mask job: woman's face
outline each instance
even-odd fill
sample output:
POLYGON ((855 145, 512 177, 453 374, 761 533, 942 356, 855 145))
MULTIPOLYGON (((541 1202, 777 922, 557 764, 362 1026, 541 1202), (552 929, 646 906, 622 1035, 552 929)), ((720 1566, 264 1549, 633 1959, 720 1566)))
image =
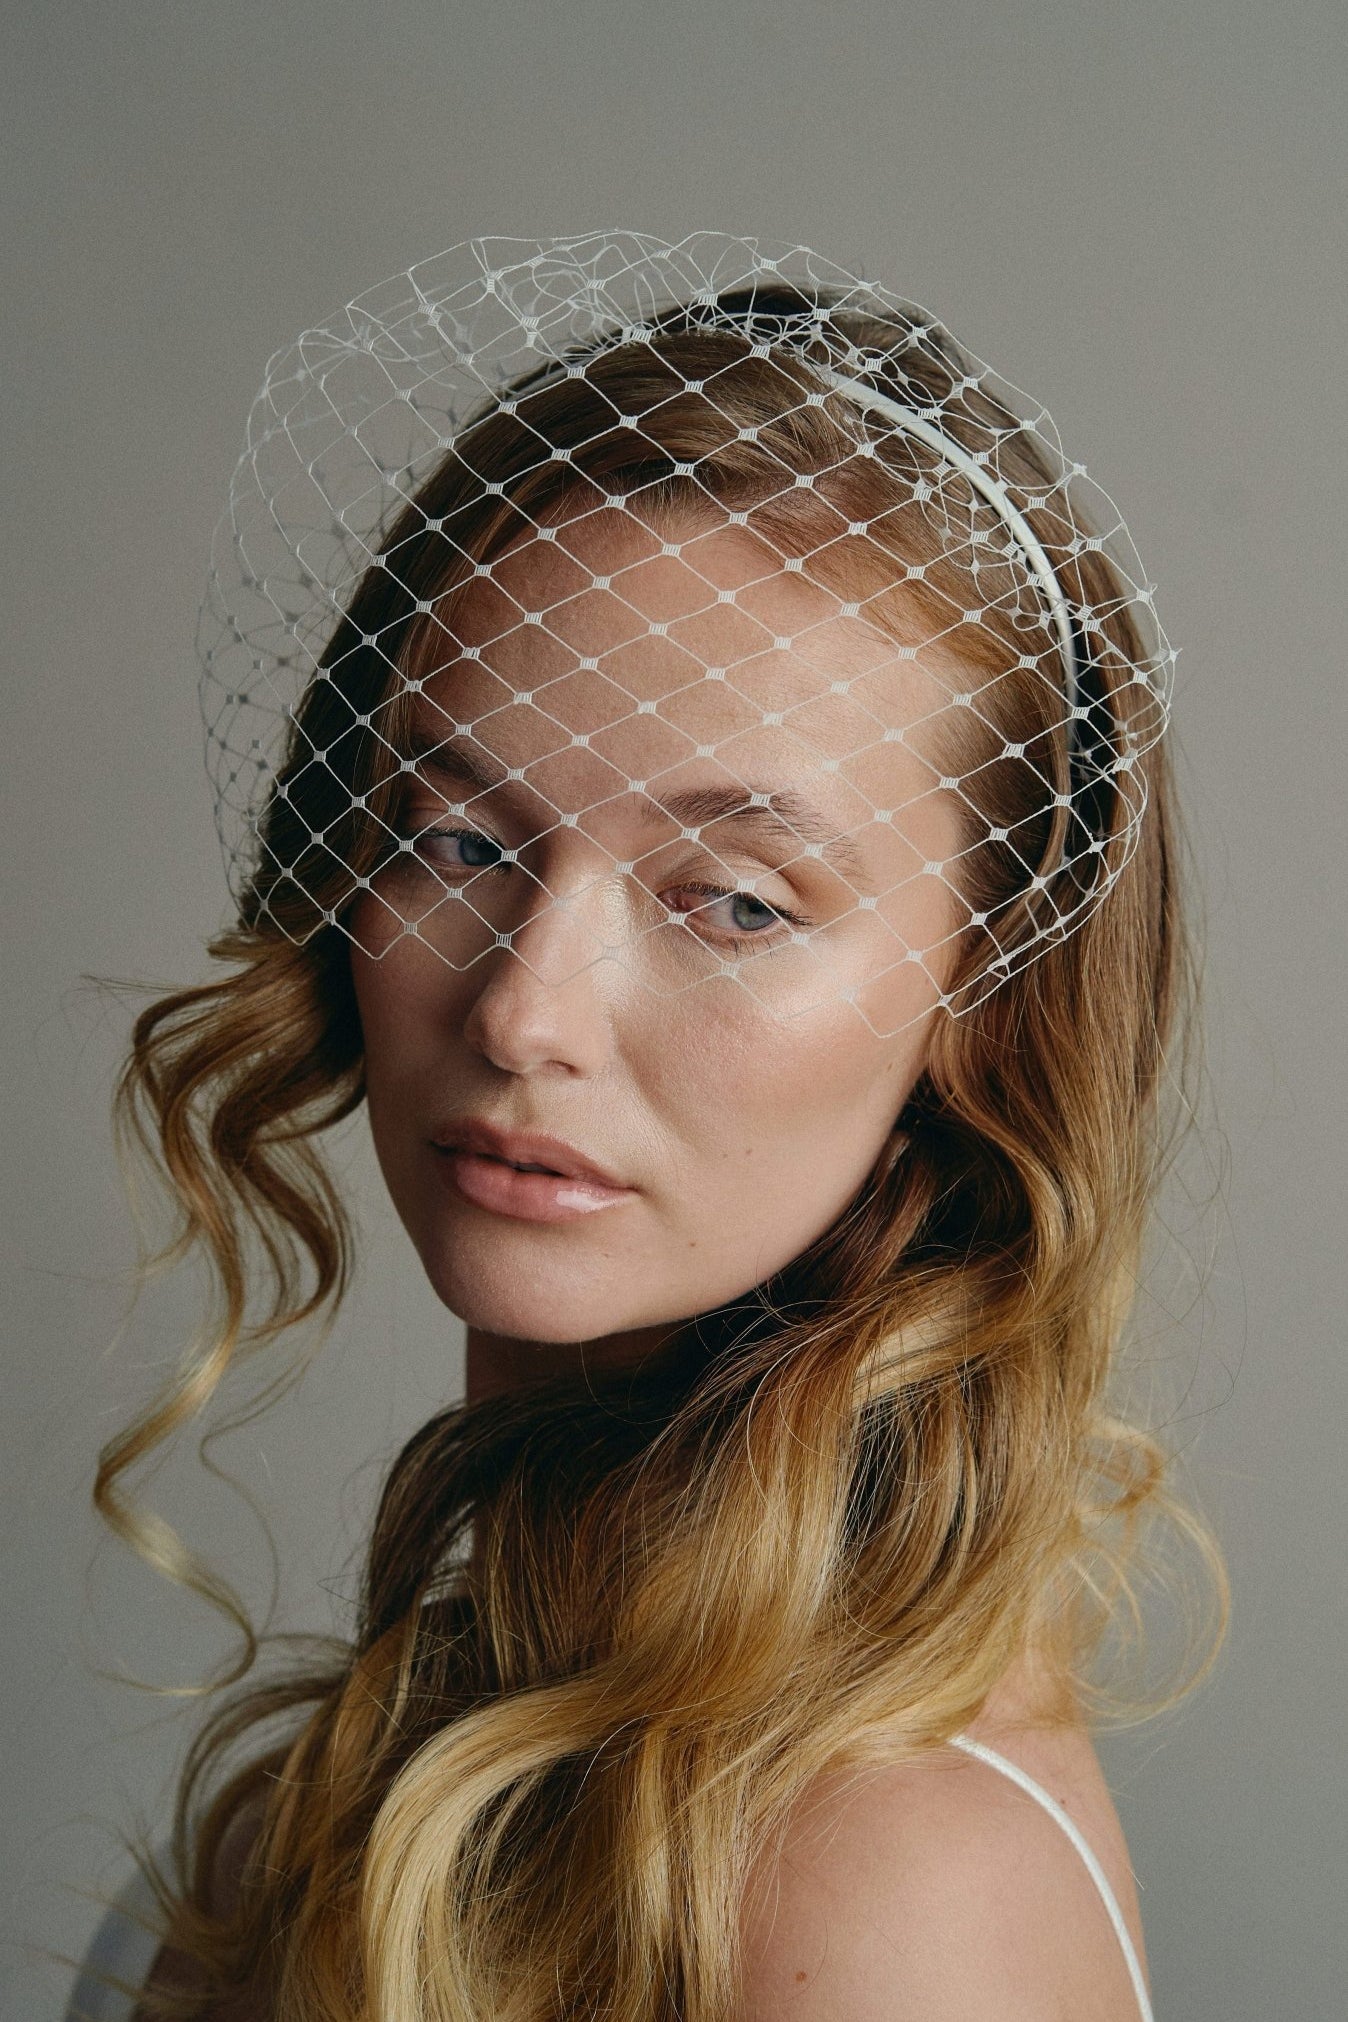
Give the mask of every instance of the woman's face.
POLYGON ((933 648, 913 657, 727 520, 655 534, 615 511, 574 518, 520 542, 462 597, 441 666, 424 680, 398 827, 404 847, 355 912, 353 959, 374 1143, 391 1195, 440 1298, 472 1327, 506 1339, 558 1343, 650 1334, 742 1295, 797 1256, 835 1220, 865 1181, 919 1073, 960 913, 938 871, 960 849, 956 798, 940 788, 933 727, 951 690, 933 648))

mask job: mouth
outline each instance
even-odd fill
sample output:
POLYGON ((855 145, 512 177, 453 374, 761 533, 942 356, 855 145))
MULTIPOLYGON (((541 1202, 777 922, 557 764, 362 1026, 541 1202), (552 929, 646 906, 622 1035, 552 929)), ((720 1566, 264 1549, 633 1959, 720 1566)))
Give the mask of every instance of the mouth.
POLYGON ((563 1139, 530 1130, 502 1130, 477 1118, 466 1118, 440 1131, 430 1142, 458 1198, 516 1221, 566 1221, 634 1198, 635 1192, 563 1139))
POLYGON ((598 1193, 624 1195, 632 1191, 617 1177, 565 1141, 542 1133, 510 1131, 471 1117, 448 1125, 431 1140, 435 1150, 443 1155, 480 1161, 521 1174, 572 1182, 598 1193))
POLYGON ((437 1142, 436 1149, 451 1154, 460 1154, 482 1158, 494 1164, 500 1164, 519 1172, 545 1173, 555 1177, 565 1176, 559 1167, 507 1158, 490 1152, 475 1150, 466 1144, 437 1142))

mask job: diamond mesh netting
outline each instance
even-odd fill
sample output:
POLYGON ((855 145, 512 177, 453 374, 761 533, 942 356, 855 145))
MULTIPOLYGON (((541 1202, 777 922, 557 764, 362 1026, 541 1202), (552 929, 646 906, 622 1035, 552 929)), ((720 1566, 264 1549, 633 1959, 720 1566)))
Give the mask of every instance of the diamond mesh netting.
POLYGON ((246 921, 300 941, 334 927, 379 957, 410 936, 460 972, 509 952, 559 986, 598 963, 664 997, 732 984, 782 1018, 845 999, 881 1035, 939 1006, 960 1013, 1088 918, 1121 876, 1146 808, 1145 755, 1164 730, 1172 659, 1134 549, 1113 504, 1062 451, 1048 415, 959 346, 930 314, 800 248, 701 233, 672 246, 641 234, 601 233, 544 242, 472 240, 370 291, 271 359, 217 536, 200 637, 208 761, 232 891, 246 921))

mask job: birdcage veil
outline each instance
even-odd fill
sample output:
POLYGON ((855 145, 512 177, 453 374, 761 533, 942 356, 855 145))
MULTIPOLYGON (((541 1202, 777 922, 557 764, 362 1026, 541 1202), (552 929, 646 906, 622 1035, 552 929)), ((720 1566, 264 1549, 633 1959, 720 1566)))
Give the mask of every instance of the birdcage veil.
POLYGON ((216 536, 199 637, 205 744, 230 888, 246 920, 299 941, 334 928, 381 955, 409 939, 463 973, 507 950, 561 980, 601 962, 665 999, 728 982, 780 1016, 846 1000, 879 1032, 937 1006, 961 1013, 1088 920, 1124 873, 1146 811, 1146 754, 1164 731, 1173 656, 1118 510, 1062 448, 1048 413, 975 358, 926 311, 800 247, 701 232, 672 245, 642 234, 604 232, 543 241, 472 239, 373 288, 270 360, 216 536))

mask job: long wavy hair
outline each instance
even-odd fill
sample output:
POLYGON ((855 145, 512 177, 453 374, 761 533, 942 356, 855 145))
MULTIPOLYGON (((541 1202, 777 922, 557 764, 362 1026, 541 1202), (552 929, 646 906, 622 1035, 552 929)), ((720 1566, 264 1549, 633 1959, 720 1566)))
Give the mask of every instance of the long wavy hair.
MULTIPOLYGON (((959 954, 968 1007, 935 1023, 928 1061, 885 1152, 850 1206, 792 1265, 726 1309, 691 1317, 657 1367, 463 1404, 433 1417, 404 1447, 383 1488, 351 1644, 243 1686, 254 1635, 189 1756, 175 1824, 181 1888, 162 1883, 168 1940, 193 1971, 144 1999, 146 2015, 208 2018, 248 1995, 273 2022, 726 2022, 736 2012, 740 1913, 752 1866, 822 1769, 914 1758, 967 1725, 1016 1656, 1034 1649, 1097 1719, 1111 1711, 1110 1629, 1127 1618, 1157 1516, 1186 1531, 1222 1575, 1202 1524, 1170 1488, 1165 1449, 1115 1410, 1110 1379, 1169 1133, 1188 993, 1168 761, 1160 746, 1137 760, 1150 805, 1131 856, 1119 780, 1078 753, 1122 750, 1140 695, 1129 674, 1142 649, 1105 552, 1073 552, 1030 434, 1005 439, 997 463, 1082 613, 1084 723, 1073 760, 1054 683, 1027 665, 1009 561, 980 560, 978 592, 914 495, 931 453, 894 435, 858 454, 858 419, 837 396, 805 404, 812 364, 758 341, 820 304, 785 289, 716 305, 717 328, 675 309, 643 344, 600 348, 580 376, 527 381, 469 428, 391 529, 330 642, 261 825, 259 865, 235 925, 210 946, 225 973, 157 1000, 139 1016, 116 1098, 122 1132, 157 1162, 181 1216, 170 1255, 205 1254, 220 1294, 213 1328, 177 1383, 103 1450, 94 1496, 112 1526, 167 1571, 236 1606, 129 1495, 123 1477, 202 1412, 231 1362, 334 1310, 349 1277, 352 1237, 319 1140, 362 1102, 362 1045, 342 921, 387 854, 406 677, 439 665, 447 614, 473 569, 551 513, 618 488, 656 526, 728 511, 884 622, 893 597, 925 605, 983 690, 958 731, 976 794, 964 890, 977 917, 959 954), (1068 936, 1044 929, 1090 895, 1081 864, 1113 888, 1068 936), (997 954, 1012 972, 991 995, 973 987, 997 954), (238 1848, 238 1886, 221 1896, 226 1847, 238 1848)), ((851 309, 835 324, 876 358, 875 383, 943 414, 972 450, 1012 427, 943 338, 910 349, 851 309)))

